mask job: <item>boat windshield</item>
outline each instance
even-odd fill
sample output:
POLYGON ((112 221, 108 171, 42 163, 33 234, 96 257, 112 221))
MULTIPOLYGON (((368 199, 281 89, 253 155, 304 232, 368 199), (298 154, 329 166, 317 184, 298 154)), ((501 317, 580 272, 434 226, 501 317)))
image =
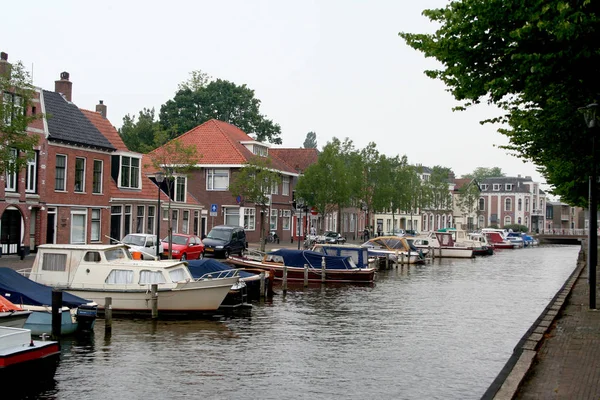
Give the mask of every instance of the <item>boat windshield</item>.
POLYGON ((118 248, 116 249, 106 250, 105 254, 107 261, 111 261, 128 259, 132 259, 131 255, 129 252, 122 248, 118 248))
POLYGON ((212 229, 209 233, 207 237, 209 238, 221 240, 225 240, 226 241, 231 239, 231 231, 227 230, 219 229, 212 229))

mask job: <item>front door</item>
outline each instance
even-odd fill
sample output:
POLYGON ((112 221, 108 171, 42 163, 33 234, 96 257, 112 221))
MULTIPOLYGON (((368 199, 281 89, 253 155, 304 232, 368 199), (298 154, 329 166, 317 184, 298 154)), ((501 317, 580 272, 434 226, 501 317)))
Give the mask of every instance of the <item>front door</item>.
POLYGON ((47 226, 46 239, 46 243, 51 244, 55 243, 55 238, 56 214, 54 210, 49 209, 47 215, 47 226))
POLYGON ((22 219, 20 211, 16 209, 6 209, 2 215, 0 222, 0 242, 2 249, 2 254, 18 254, 21 238, 21 221, 22 219))

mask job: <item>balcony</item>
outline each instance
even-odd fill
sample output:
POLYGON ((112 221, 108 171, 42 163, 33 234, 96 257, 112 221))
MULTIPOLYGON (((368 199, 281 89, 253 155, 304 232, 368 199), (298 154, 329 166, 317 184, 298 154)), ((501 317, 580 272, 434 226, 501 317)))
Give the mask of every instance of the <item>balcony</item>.
POLYGON ((545 214, 545 210, 541 209, 533 209, 531 215, 543 216, 545 214))
POLYGON ((570 215, 568 214, 561 214, 561 221, 570 221, 570 215))

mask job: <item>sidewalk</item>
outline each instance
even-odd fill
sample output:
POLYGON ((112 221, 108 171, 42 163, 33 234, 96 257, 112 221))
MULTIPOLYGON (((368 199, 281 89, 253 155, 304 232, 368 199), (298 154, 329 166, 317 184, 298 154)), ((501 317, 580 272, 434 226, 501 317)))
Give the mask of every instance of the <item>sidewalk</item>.
POLYGON ((515 353, 483 398, 504 399, 522 399, 526 400, 539 399, 600 399, 600 311, 589 310, 589 289, 587 276, 588 272, 585 251, 581 251, 576 269, 564 286, 515 349, 515 353))

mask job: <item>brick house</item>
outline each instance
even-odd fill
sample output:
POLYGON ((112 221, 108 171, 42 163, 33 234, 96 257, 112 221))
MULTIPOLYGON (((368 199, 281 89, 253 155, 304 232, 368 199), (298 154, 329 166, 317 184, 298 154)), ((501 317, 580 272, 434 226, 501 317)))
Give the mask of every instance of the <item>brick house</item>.
MULTIPOLYGON (((235 198, 229 191, 229 184, 247 161, 256 156, 270 157, 273 169, 281 175, 282 180, 281 184, 273 188, 271 194, 271 205, 267 214, 265 231, 274 230, 282 241, 292 241, 300 232, 299 221, 292 206, 292 196, 296 181, 302 170, 316 159, 316 149, 274 149, 268 144, 257 141, 238 128, 230 124, 212 119, 194 128, 175 139, 185 146, 194 148, 198 157, 196 168, 184 178, 189 193, 208 208, 202 211, 200 224, 202 232, 208 232, 214 225, 227 224, 243 226, 246 230, 248 241, 259 241, 261 228, 260 208, 239 198, 235 198)), ((161 147, 150 154, 161 151, 161 147)))

